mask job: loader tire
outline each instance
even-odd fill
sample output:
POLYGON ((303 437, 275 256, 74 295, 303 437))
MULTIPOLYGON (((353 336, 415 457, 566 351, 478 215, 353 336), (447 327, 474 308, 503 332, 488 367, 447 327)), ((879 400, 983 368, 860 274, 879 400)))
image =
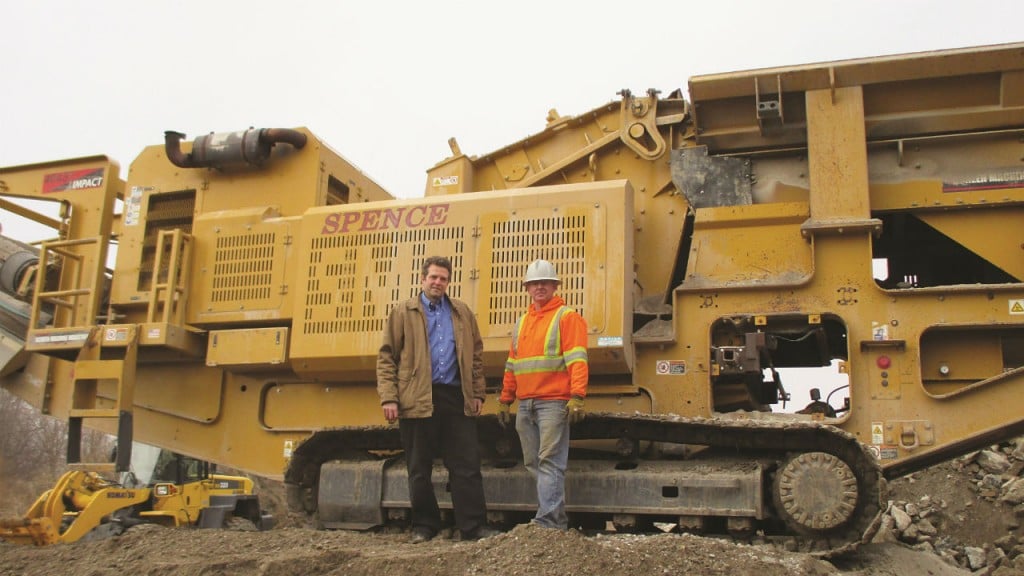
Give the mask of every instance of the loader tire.
POLYGON ((79 541, 93 541, 100 540, 117 536, 125 532, 126 528, 121 522, 106 522, 95 527, 83 536, 79 541))

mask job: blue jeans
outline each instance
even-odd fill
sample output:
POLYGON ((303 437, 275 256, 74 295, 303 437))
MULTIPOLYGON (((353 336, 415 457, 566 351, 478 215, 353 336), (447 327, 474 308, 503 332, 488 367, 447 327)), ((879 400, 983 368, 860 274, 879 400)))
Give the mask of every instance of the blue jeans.
POLYGON ((533 522, 549 528, 567 529, 568 523, 565 508, 565 472, 568 458, 570 434, 566 400, 546 400, 524 399, 519 402, 516 423, 516 427, 522 446, 525 467, 536 478, 537 486, 538 509, 533 522))

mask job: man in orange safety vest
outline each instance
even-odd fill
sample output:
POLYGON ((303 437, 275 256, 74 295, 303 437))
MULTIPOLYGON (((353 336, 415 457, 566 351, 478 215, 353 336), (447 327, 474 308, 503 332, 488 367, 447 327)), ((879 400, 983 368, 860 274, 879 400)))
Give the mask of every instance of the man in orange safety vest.
POLYGON ((498 414, 499 421, 506 426, 511 423, 510 405, 515 400, 520 400, 515 425, 521 442, 525 466, 537 480, 538 509, 532 522, 544 527, 567 530, 568 521, 565 509, 565 472, 568 460, 570 425, 583 419, 589 372, 587 352, 587 324, 581 315, 571 308, 555 292, 561 282, 552 263, 545 260, 536 260, 528 266, 523 283, 532 303, 515 327, 505 370, 498 414))

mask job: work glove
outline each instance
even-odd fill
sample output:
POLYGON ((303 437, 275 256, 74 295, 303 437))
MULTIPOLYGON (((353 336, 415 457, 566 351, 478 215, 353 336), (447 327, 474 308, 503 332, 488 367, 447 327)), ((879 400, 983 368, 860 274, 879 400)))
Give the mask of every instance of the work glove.
POLYGON ((506 427, 512 423, 512 416, 510 410, 510 404, 503 403, 499 402, 498 410, 497 414, 498 420, 502 427, 506 427))
POLYGON ((585 418, 584 402, 584 398, 579 396, 574 396, 567 402, 568 417, 570 424, 575 424, 580 422, 585 418))

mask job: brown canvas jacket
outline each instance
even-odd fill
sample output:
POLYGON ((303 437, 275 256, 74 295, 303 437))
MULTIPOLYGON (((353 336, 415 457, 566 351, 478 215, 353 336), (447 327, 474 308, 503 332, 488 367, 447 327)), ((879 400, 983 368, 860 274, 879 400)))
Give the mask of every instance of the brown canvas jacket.
MULTIPOLYGON (((394 307, 387 321, 377 359, 377 387, 381 403, 398 402, 399 418, 422 418, 431 416, 433 410, 430 354, 427 339, 426 319, 418 295, 394 307)), ((451 309, 462 390, 466 400, 464 407, 465 415, 472 416, 472 398, 482 399, 486 398, 482 356, 483 350, 482 340, 475 317, 467 305, 459 300, 448 298, 451 309)))

